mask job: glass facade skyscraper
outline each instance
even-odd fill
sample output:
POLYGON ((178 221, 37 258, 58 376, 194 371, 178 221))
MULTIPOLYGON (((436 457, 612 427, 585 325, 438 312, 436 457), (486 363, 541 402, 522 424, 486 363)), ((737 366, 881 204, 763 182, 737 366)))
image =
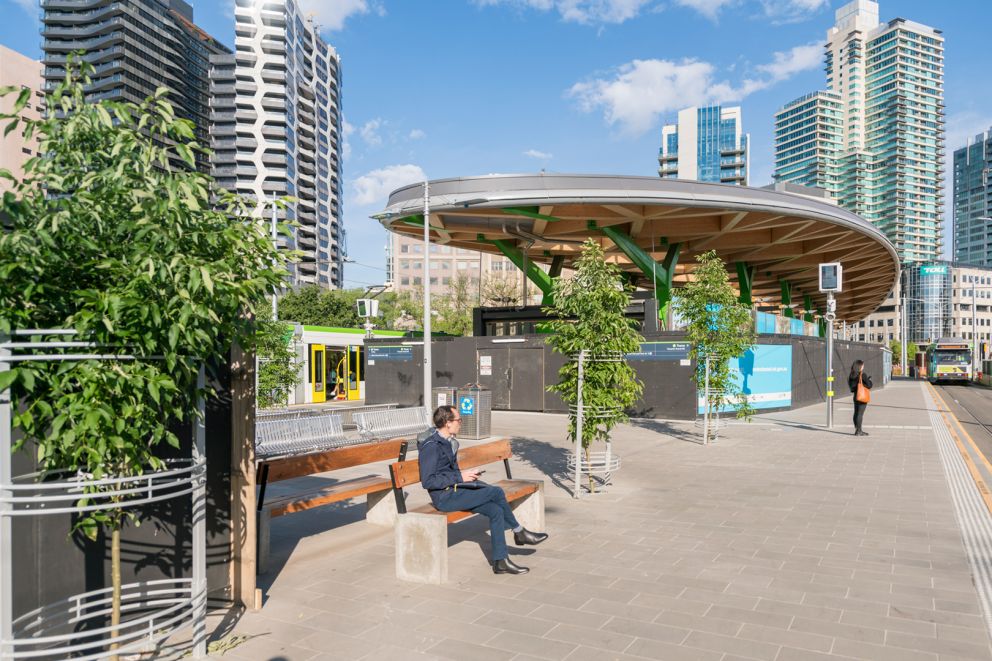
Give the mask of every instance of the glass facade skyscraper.
POLYGON ((689 179, 707 182, 748 185, 748 136, 742 132, 741 107, 708 106, 687 108, 679 112, 677 123, 664 126, 662 133, 662 145, 659 151, 659 175, 663 178, 689 179))
POLYGON ((775 114, 775 138, 776 180, 824 189, 834 198, 838 192, 838 179, 837 160, 842 150, 843 132, 843 111, 840 96, 831 92, 820 91, 808 94, 786 105, 775 114))
POLYGON ((976 136, 966 147, 955 150, 953 157, 953 246, 956 261, 975 265, 992 266, 992 130, 976 136))
POLYGON ((840 205, 864 217, 885 232, 904 263, 938 260, 942 247, 941 216, 943 204, 942 184, 944 177, 943 37, 940 30, 900 18, 880 24, 878 3, 870 0, 854 0, 836 11, 836 25, 828 30, 825 57, 828 92, 808 95, 788 104, 776 114, 776 180, 809 184, 819 180, 840 205), (819 103, 807 116, 801 136, 810 146, 805 168, 797 165, 795 148, 786 143, 796 140, 796 131, 785 130, 812 97, 819 103), (832 119, 839 109, 840 125, 824 122, 828 109, 832 119))

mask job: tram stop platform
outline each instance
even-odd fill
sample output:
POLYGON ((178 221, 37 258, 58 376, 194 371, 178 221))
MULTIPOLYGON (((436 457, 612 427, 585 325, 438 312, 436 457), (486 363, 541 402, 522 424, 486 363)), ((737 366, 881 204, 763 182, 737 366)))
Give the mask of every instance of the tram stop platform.
MULTIPOLYGON (((751 423, 731 422, 714 445, 701 446, 699 429, 690 421, 634 421, 615 430, 613 447, 623 461, 606 491, 574 501, 567 466, 566 418, 561 415, 494 412, 494 433, 514 438, 514 477, 545 479, 548 541, 537 547, 511 548, 512 560, 532 569, 524 576, 495 576, 488 565, 488 525, 478 516, 449 530, 449 583, 440 587, 406 583, 394 578, 393 534, 363 521, 364 502, 332 506, 274 520, 270 572, 258 578, 266 598, 259 612, 213 614, 210 623, 224 659, 437 659, 520 660, 691 659, 700 661, 870 659, 929 661, 992 658, 989 633, 991 518, 930 386, 920 381, 897 380, 874 392, 865 416, 866 437, 854 437, 849 397, 837 402, 833 429, 825 429, 825 405, 756 416, 751 423)), ((427 498, 414 491, 411 503, 427 498)))

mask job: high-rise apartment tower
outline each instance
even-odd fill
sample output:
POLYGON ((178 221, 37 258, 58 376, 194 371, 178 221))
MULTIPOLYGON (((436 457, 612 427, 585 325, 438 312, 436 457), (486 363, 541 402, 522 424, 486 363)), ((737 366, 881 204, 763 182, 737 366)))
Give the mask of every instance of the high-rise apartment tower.
POLYGON ((659 151, 659 175, 663 178, 689 179, 708 182, 747 185, 749 165, 748 135, 743 133, 740 107, 707 106, 687 108, 679 112, 677 123, 663 126, 662 145, 659 151))
POLYGON ((879 4, 870 0, 855 0, 836 10, 836 24, 828 30, 825 57, 828 91, 805 96, 784 106, 776 115, 776 180, 825 186, 840 205, 864 217, 884 231, 905 263, 939 259, 942 245, 941 229, 944 131, 943 78, 943 36, 939 30, 901 18, 879 23, 879 4))
POLYGON ((297 200, 279 214, 294 222, 291 239, 280 239, 284 247, 303 251, 302 260, 291 268, 290 285, 316 284, 326 288, 339 288, 343 281, 341 198, 342 117, 340 110, 340 63, 338 53, 319 36, 317 27, 302 14, 295 0, 272 0, 264 3, 251 0, 235 0, 236 55, 233 71, 229 60, 215 57, 213 74, 216 114, 228 122, 215 130, 216 174, 228 188, 261 201, 289 195, 297 200), (231 101, 235 104, 233 114, 228 114, 231 101))
POLYGON ((955 150, 953 156, 953 243, 955 260, 962 263, 992 267, 992 129, 979 135, 965 147, 955 150))
MULTIPOLYGON (((88 100, 112 99, 122 101, 140 102, 163 86, 170 89, 169 99, 175 107, 177 115, 193 122, 198 142, 209 145, 209 86, 208 77, 210 56, 230 51, 193 23, 193 8, 182 0, 129 0, 125 2, 109 2, 105 0, 41 0, 45 90, 51 90, 64 78, 66 58, 71 51, 85 50, 83 59, 94 66, 91 83, 86 89, 88 100)), ((210 167, 205 156, 197 154, 198 167, 205 171, 210 167)))

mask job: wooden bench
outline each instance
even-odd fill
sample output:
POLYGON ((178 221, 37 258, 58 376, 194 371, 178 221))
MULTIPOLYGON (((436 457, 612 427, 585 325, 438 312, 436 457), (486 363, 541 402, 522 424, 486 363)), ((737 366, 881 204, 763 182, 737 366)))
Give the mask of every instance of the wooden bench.
POLYGON ((262 462, 259 482, 260 488, 257 505, 258 557, 257 564, 259 573, 264 573, 270 546, 270 523, 272 518, 362 496, 366 496, 366 520, 377 525, 392 526, 397 518, 397 508, 389 502, 388 498, 394 485, 389 477, 372 475, 343 480, 305 493, 288 495, 265 501, 266 484, 320 473, 405 458, 407 442, 401 439, 334 448, 316 453, 283 457, 262 462))
POLYGON ((373 411, 361 412, 353 414, 353 420, 357 427, 361 437, 368 440, 377 439, 389 439, 405 437, 414 438, 426 431, 433 431, 433 426, 428 411, 423 407, 412 407, 373 411))
MULTIPOLYGON (((447 581, 448 566, 447 555, 447 526, 475 515, 469 511, 439 512, 430 503, 407 511, 402 492, 403 487, 420 483, 419 460, 400 460, 390 466, 397 507, 400 514, 395 526, 396 574, 398 579, 416 582, 441 584, 447 581)), ((512 456, 510 440, 503 439, 478 445, 460 448, 457 456, 459 467, 464 470, 503 461, 507 479, 496 482, 485 481, 504 490, 508 502, 520 524, 531 530, 540 531, 545 530, 544 495, 544 480, 516 480, 512 478, 509 461, 512 456)))

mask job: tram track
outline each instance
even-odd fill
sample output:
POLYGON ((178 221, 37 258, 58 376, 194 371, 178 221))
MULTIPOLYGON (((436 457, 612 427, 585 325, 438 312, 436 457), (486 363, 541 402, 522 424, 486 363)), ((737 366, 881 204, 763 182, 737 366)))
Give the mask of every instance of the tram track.
POLYGON ((935 385, 934 387, 944 401, 949 411, 976 448, 987 461, 992 461, 992 389, 971 385, 956 384, 952 385, 935 385))

